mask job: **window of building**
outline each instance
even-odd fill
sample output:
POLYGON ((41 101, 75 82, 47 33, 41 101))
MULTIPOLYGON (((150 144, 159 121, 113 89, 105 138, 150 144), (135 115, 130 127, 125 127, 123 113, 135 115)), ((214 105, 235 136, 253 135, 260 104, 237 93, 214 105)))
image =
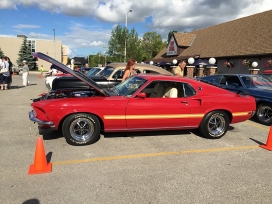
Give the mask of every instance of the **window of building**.
POLYGON ((27 43, 29 46, 30 44, 31 52, 35 52, 36 48, 35 50, 36 45, 35 47, 36 41, 34 40, 28 40, 27 43))

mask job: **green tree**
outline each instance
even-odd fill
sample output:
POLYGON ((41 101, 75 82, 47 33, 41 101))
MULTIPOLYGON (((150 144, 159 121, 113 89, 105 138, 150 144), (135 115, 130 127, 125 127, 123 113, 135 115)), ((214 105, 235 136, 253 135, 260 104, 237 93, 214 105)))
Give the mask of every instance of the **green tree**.
POLYGON ((1 46, 0 48, 0 58, 1 60, 3 56, 4 58, 4 53, 1 49, 1 46))
POLYGON ((155 57, 165 46, 166 48, 167 42, 163 42, 162 39, 161 35, 155 32, 147 32, 145 33, 144 33, 142 41, 143 57, 143 58, 147 59, 151 59, 155 57))
POLYGON ((117 61, 120 62, 124 60, 124 55, 125 37, 125 32, 126 32, 124 28, 119 24, 114 28, 116 29, 112 30, 110 39, 108 43, 108 55, 112 57, 113 61, 117 61))
POLYGON ((127 44, 127 53, 126 51, 127 56, 127 60, 132 58, 139 62, 142 61, 143 56, 143 52, 142 48, 141 41, 138 36, 138 34, 134 28, 128 33, 127 44))
POLYGON ((18 65, 19 66, 23 66, 23 62, 24 60, 27 61, 28 66, 31 70, 32 69, 36 68, 36 60, 32 55, 30 44, 27 43, 27 38, 25 38, 24 37, 23 42, 19 51, 18 56, 19 56, 16 62, 18 65))
POLYGON ((124 57, 125 49, 125 40, 126 42, 126 61, 129 59, 133 58, 137 61, 141 61, 142 59, 142 55, 141 40, 140 40, 137 32, 134 28, 130 31, 125 27, 123 27, 118 24, 115 28, 116 29, 112 30, 111 37, 108 43, 108 50, 107 55, 110 60, 106 60, 109 61, 116 61, 121 62, 125 60, 125 55, 124 57))
POLYGON ((150 32, 144 33, 143 40, 140 39, 137 32, 134 28, 129 32, 126 27, 123 27, 118 24, 112 31, 110 39, 108 43, 108 55, 112 61, 118 61, 120 62, 124 61, 125 39, 126 41, 126 59, 132 58, 139 62, 145 59, 151 59, 155 57, 167 44, 167 42, 163 42, 161 35, 155 32, 150 32))

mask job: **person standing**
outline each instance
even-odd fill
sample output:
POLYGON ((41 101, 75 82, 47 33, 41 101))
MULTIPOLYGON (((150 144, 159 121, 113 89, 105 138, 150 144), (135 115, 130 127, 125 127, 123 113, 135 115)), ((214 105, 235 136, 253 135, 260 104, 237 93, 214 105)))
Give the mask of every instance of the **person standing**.
POLYGON ((178 65, 178 67, 174 68, 173 71, 174 75, 182 77, 184 76, 184 69, 186 65, 186 61, 185 60, 181 60, 178 65))
POLYGON ((23 63, 23 67, 22 70, 23 68, 23 73, 22 77, 23 81, 23 86, 27 86, 28 82, 29 69, 26 61, 24 59, 23 63))
POLYGON ((1 90, 7 90, 8 79, 10 75, 9 64, 7 60, 9 59, 6 56, 2 58, 2 70, 3 68, 7 69, 7 72, 2 72, 2 73, 0 81, 1 85, 1 90))
POLYGON ((39 75, 42 77, 43 77, 43 73, 44 69, 42 64, 40 68, 41 69, 39 69, 41 74, 39 75))
POLYGON ((11 89, 11 85, 12 81, 13 69, 12 71, 13 64, 10 59, 11 58, 7 57, 7 61, 9 64, 9 68, 10 76, 8 78, 8 83, 7 81, 8 87, 8 89, 11 89))
POLYGON ((124 74, 122 79, 122 83, 124 81, 129 77, 135 74, 136 74, 134 68, 135 70, 136 61, 133 59, 129 59, 131 60, 128 60, 124 74))

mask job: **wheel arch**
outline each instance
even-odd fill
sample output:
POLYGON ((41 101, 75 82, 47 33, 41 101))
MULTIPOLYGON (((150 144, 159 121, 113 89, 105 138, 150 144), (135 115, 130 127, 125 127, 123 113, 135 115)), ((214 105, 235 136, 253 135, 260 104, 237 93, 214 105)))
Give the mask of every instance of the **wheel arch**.
MULTIPOLYGON (((205 116, 211 112, 216 111, 221 111, 226 113, 229 119, 230 124, 231 123, 233 118, 231 111, 224 109, 215 109, 211 110, 207 112, 206 112, 204 116, 205 116)), ((204 120, 204 117, 203 118, 204 120)))
POLYGON ((96 114, 88 112, 77 112, 75 113, 71 113, 66 115, 66 116, 62 118, 58 126, 58 129, 62 130, 61 129, 62 125, 66 118, 72 115, 79 114, 87 114, 96 116, 100 123, 100 127, 103 132, 104 130, 104 123, 100 116, 96 114))

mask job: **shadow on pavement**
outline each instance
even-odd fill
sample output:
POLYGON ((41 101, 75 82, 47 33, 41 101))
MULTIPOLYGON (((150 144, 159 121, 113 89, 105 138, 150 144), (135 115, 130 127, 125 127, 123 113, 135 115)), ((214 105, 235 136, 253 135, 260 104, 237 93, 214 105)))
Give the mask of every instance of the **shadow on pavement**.
POLYGON ((171 135, 191 134, 191 130, 165 130, 161 131, 150 131, 132 132, 116 132, 108 133, 102 132, 101 135, 104 135, 104 138, 117 137, 132 137, 130 138, 138 137, 142 137, 149 136, 147 137, 154 136, 167 136, 171 137, 171 135))
POLYGON ((44 134, 43 137, 44 140, 52 140, 62 138, 63 136, 62 132, 59 130, 55 131, 54 131, 48 134, 44 134))
POLYGON ((265 145, 265 144, 259 141, 252 138, 248 138, 251 140, 260 145, 265 145))
POLYGON ((21 204, 40 204, 39 200, 37 199, 30 199, 25 201, 21 204))

